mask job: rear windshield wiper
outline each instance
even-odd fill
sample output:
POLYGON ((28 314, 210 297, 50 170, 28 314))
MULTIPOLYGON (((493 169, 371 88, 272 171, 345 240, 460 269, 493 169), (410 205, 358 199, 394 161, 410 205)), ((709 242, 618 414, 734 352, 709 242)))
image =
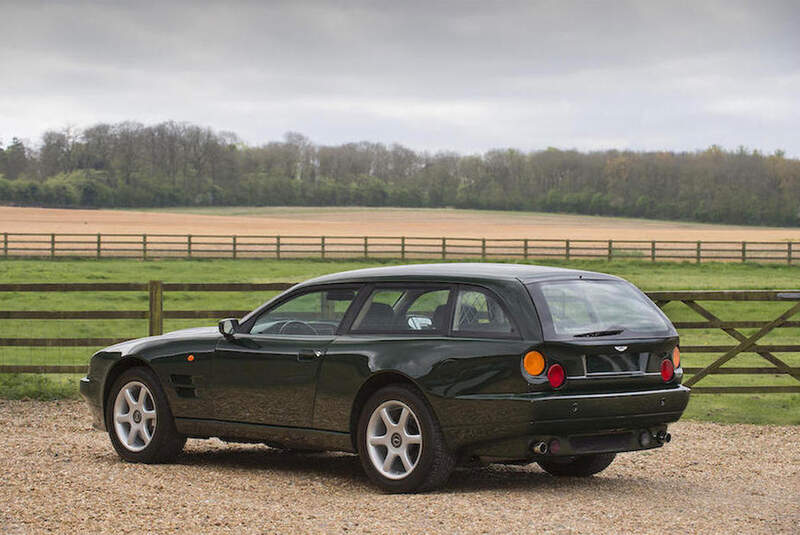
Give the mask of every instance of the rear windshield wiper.
POLYGON ((626 329, 620 328, 615 329, 592 331, 588 332, 574 335, 574 337, 597 337, 610 336, 622 333, 626 329))

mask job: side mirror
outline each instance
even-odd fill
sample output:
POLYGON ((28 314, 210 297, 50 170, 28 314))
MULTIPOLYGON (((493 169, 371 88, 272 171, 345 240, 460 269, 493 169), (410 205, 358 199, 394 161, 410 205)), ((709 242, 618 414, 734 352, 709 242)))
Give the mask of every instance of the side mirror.
POLYGON ((227 338, 231 338, 238 332, 239 328, 239 323, 238 319, 234 318, 227 318, 219 321, 218 326, 220 333, 227 338))

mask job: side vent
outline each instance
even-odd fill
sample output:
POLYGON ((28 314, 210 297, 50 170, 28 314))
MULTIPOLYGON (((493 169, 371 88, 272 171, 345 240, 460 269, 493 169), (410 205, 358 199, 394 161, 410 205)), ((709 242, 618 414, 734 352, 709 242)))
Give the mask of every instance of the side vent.
POLYGON ((175 374, 171 374, 170 377, 171 382, 178 396, 184 398, 196 398, 196 389, 191 375, 175 374))

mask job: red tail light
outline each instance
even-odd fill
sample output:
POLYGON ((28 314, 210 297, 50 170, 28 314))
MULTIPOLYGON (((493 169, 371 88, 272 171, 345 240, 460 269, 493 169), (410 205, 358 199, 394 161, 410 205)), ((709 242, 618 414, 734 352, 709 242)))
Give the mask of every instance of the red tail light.
POLYGON ((660 372, 663 381, 668 382, 672 380, 675 374, 674 371, 674 365, 670 359, 664 359, 661 364, 660 372))
POLYGON ((548 370, 547 375, 548 380, 550 384, 553 388, 557 388, 561 387, 564 383, 566 378, 565 372, 562 366, 558 364, 552 364, 548 370))

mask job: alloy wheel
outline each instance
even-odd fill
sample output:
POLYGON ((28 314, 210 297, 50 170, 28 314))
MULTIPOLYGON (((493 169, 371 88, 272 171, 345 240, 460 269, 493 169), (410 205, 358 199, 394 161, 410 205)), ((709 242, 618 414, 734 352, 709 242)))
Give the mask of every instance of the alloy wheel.
POLYGON ((366 443, 370 460, 376 470, 384 477, 395 480, 403 479, 413 471, 419 462, 422 451, 422 436, 421 427, 415 414, 409 406, 399 400, 390 400, 382 403, 371 413, 366 432, 366 443))
POLYGON ((144 450, 152 440, 157 423, 155 402, 152 393, 142 382, 132 381, 125 384, 118 393, 115 400, 113 414, 114 429, 121 444, 127 449, 133 452, 138 452, 144 450))

